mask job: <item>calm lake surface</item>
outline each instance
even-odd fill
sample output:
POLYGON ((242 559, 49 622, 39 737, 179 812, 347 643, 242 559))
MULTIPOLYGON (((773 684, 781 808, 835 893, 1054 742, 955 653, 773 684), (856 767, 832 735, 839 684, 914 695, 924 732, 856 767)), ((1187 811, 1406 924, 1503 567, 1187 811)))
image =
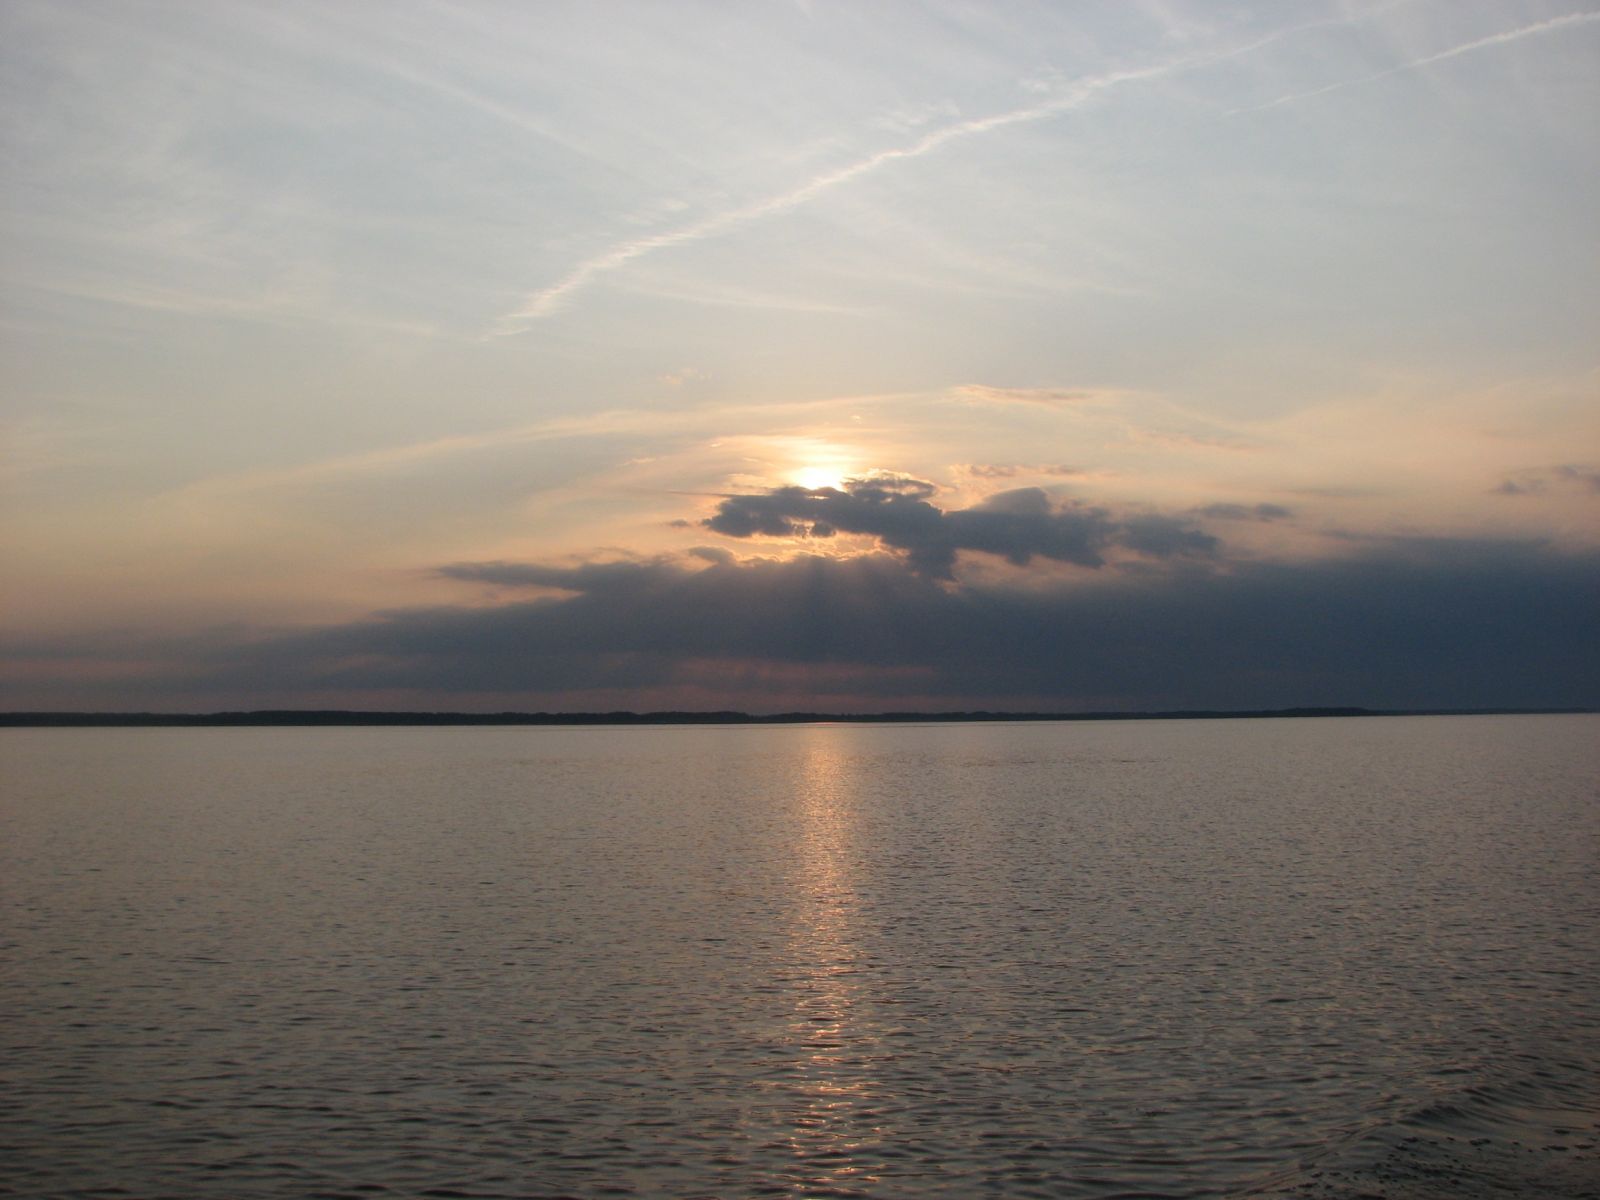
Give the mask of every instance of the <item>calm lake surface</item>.
POLYGON ((9 730, 1 734, 0 1192, 11 1196, 945 1197, 1600 1196, 1600 717, 1558 716, 899 726, 553 728, 9 730))

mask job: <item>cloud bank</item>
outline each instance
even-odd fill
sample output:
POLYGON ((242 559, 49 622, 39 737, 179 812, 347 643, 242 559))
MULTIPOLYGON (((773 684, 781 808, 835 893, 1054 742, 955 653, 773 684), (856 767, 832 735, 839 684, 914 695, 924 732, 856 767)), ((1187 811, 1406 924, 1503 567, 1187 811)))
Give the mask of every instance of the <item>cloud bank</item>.
MULTIPOLYGON (((1564 554, 1538 543, 1435 539, 1358 542, 1347 557, 1292 563, 1173 560, 1144 569, 1107 570, 1070 582, 951 583, 897 553, 741 561, 716 550, 690 557, 561 566, 531 563, 458 564, 442 570, 452 580, 542 590, 537 597, 388 612, 338 626, 265 636, 222 633, 136 648, 144 667, 117 685, 115 708, 222 707, 248 699, 298 697, 296 703, 468 709, 541 708, 954 709, 1239 708, 1356 704, 1379 707, 1600 706, 1600 553, 1564 554)), ((71 655, 74 646, 35 649, 35 654, 71 655)))

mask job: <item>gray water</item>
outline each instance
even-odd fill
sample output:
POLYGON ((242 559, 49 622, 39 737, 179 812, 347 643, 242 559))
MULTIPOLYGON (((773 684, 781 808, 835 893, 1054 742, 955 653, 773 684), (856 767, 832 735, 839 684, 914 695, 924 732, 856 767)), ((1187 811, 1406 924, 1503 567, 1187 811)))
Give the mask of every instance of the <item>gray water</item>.
POLYGON ((11 1196, 948 1197, 1600 1195, 1600 911, 1600 718, 1569 716, 1002 725, 601 728, 14 730, 0 734, 4 967, 0 985, 0 1190, 11 1196))

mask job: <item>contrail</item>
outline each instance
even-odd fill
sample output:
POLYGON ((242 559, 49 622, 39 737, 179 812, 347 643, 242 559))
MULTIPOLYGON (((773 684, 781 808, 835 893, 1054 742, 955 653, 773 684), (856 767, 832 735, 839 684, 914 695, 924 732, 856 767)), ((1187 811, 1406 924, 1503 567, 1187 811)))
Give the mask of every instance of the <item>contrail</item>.
POLYGON ((753 221, 797 208, 822 194, 895 161, 920 157, 950 142, 1009 126, 1038 120, 1079 106, 1098 92, 1115 85, 1164 74, 1184 64, 1170 64, 1094 77, 1077 84, 1066 94, 1036 105, 956 123, 931 132, 907 146, 884 150, 843 167, 826 172, 789 191, 719 213, 679 229, 626 242, 579 264, 559 281, 531 295, 522 307, 500 319, 493 333, 500 335, 515 333, 556 310, 563 299, 595 278, 654 251, 701 240, 753 221))
MULTIPOLYGON (((794 189, 715 214, 681 228, 624 242, 575 266, 558 281, 530 295, 521 307, 497 320, 489 336, 505 336, 524 331, 534 322, 555 313, 565 299, 597 278, 658 250, 696 242, 759 219, 796 209, 822 194, 896 161, 919 158, 949 143, 1006 127, 1036 121, 1077 108, 1099 93, 1122 84, 1146 80, 1244 55, 1289 36, 1345 21, 1324 20, 1280 30, 1245 45, 1222 52, 1176 60, 1144 68, 1109 73, 1078 81, 1065 93, 1038 104, 958 122, 929 133, 906 146, 884 150, 847 165, 821 174, 794 189)), ((1397 74, 1460 55, 1576 23, 1600 20, 1600 13, 1575 13, 1482 38, 1381 72, 1282 97, 1251 108, 1232 110, 1228 115, 1269 108, 1397 74)))
POLYGON ((565 298, 599 276, 655 251, 701 240, 750 222, 799 207, 819 195, 895 161, 920 157, 950 142, 1013 125, 1040 120, 1080 106, 1099 92, 1122 84, 1144 80, 1237 57, 1307 30, 1345 22, 1338 20, 1319 20, 1275 31, 1249 43, 1223 51, 1175 60, 1148 67, 1104 74, 1078 81, 1065 93, 1037 104, 955 123, 932 132, 906 146, 884 150, 849 165, 826 172, 792 190, 716 214, 682 228, 625 242, 577 265, 557 282, 531 295, 521 307, 499 319, 489 336, 504 336, 525 330, 531 323, 555 312, 565 298))
POLYGON ((1377 72, 1340 81, 1307 91, 1287 94, 1261 104, 1230 110, 1226 116, 1262 111, 1283 105, 1320 96, 1349 87, 1380 80, 1483 49, 1516 41, 1564 27, 1600 20, 1600 12, 1567 14, 1478 39, 1377 72))

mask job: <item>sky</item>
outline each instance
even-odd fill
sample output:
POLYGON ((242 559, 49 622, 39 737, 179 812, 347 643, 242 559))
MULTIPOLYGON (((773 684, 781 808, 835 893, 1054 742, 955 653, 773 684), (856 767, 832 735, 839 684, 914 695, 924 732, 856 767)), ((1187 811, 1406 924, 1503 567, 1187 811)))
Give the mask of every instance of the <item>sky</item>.
POLYGON ((549 2, 6 0, 0 6, 0 480, 0 708, 125 711, 329 707, 435 710, 1060 711, 1351 705, 1409 707, 1600 706, 1600 5, 1590 0, 1224 0, 549 2))

